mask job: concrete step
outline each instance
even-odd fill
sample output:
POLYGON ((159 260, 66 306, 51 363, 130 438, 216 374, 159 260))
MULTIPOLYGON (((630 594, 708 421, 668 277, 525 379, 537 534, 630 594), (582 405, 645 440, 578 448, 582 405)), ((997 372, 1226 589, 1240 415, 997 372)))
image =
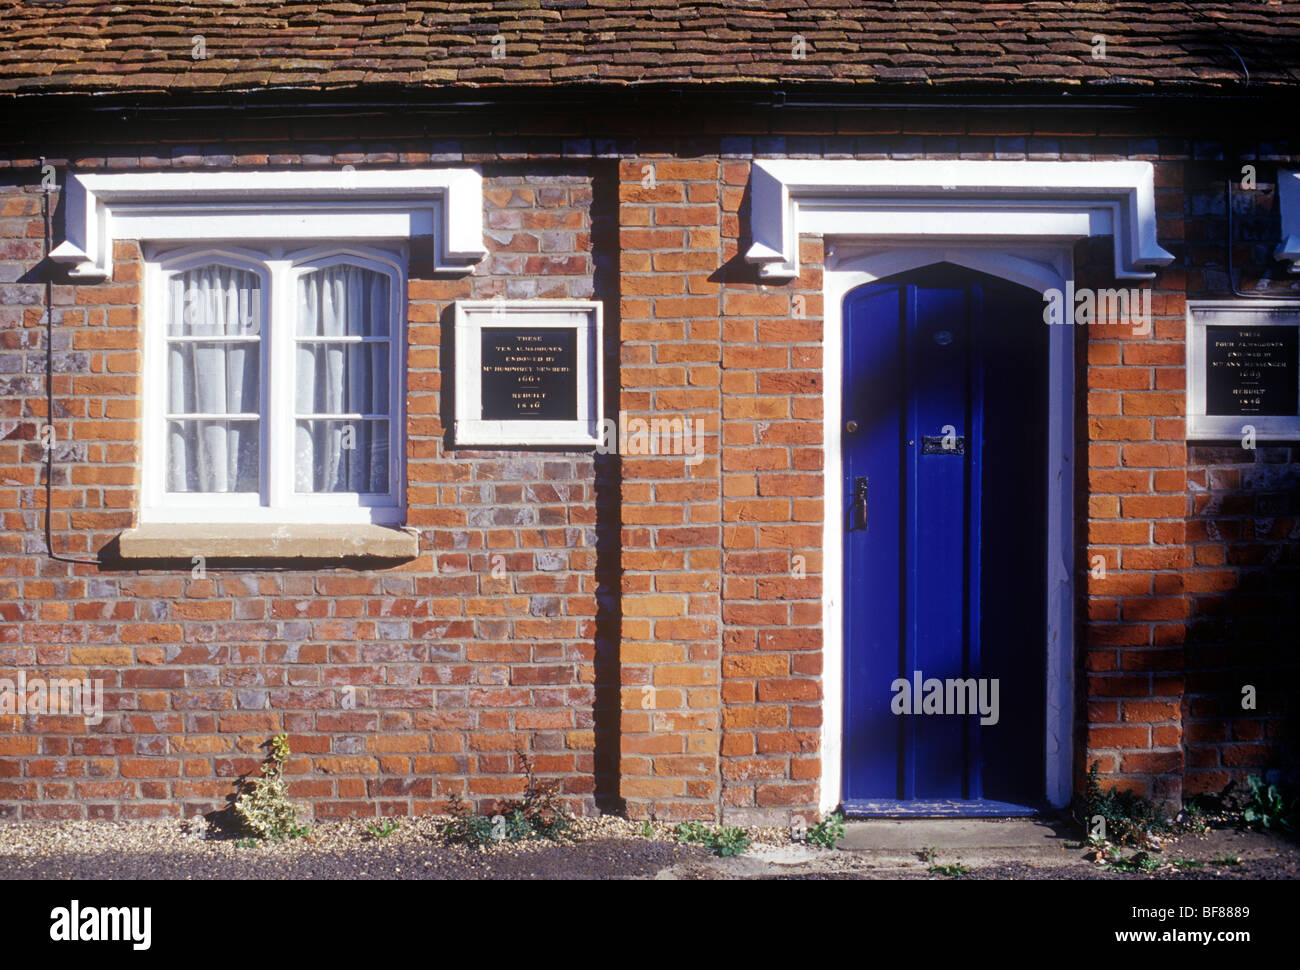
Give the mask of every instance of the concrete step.
POLYGON ((1069 833, 1063 824, 1037 819, 872 819, 847 822, 845 838, 838 845, 841 850, 873 856, 881 863, 914 863, 924 848, 934 847, 938 860, 984 864, 1001 859, 1013 858, 1023 861, 1058 861, 1067 853, 1066 842, 1078 843, 1078 837, 1069 833))

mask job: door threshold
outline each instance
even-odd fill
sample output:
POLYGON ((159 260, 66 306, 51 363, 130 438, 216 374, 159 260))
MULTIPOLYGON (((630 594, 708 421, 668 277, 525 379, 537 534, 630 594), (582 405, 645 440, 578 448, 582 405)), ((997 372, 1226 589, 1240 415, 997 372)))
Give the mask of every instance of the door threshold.
POLYGON ((868 800, 846 800, 842 802, 841 809, 846 817, 854 818, 871 817, 909 817, 953 818, 974 817, 1024 817, 1038 815, 1043 811, 1042 807, 987 799, 947 799, 921 800, 872 799, 868 800))

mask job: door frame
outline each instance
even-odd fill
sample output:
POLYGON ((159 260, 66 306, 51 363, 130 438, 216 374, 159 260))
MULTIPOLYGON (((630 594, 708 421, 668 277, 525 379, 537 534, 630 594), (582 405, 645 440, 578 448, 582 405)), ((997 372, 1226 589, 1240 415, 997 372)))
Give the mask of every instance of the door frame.
MULTIPOLYGON (((843 302, 848 293, 860 286, 935 263, 947 262, 1039 290, 1063 289, 1073 274, 1072 244, 1019 244, 990 239, 988 245, 940 244, 924 241, 874 241, 851 237, 826 236, 823 281, 824 319, 823 364, 824 529, 823 534, 823 685, 822 763, 819 809, 825 815, 841 804, 844 700, 843 583, 842 527, 840 522, 842 425, 840 398, 843 362, 843 302)), ((1056 325, 1048 335, 1049 396, 1047 486, 1047 549, 1044 588, 1047 622, 1045 777, 1044 801, 1058 808, 1069 802, 1072 790, 1074 697, 1074 519, 1074 328, 1056 325)))

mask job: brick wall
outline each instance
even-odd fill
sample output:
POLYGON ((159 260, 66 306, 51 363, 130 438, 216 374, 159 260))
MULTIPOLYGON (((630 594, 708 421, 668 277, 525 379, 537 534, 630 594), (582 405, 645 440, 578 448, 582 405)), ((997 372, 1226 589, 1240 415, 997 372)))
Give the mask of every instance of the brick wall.
MULTIPOLYGON (((52 281, 55 456, 52 547, 62 557, 105 557, 100 565, 61 562, 44 551, 44 236, 36 150, 10 147, 0 162, 0 678, 21 669, 105 679, 110 716, 89 732, 77 721, 0 715, 0 814, 22 818, 171 815, 219 806, 259 760, 268 734, 289 731, 293 792, 322 817, 434 811, 455 790, 484 806, 519 787, 517 748, 583 812, 626 809, 631 816, 779 821, 817 809, 822 751, 822 243, 801 240, 802 277, 786 285, 761 284, 747 263, 749 166, 753 157, 1151 159, 1157 163, 1159 239, 1177 258, 1154 282, 1152 334, 1103 327, 1077 331, 1077 771, 1095 760, 1121 784, 1169 801, 1253 769, 1293 765, 1297 547, 1296 456, 1291 448, 1186 447, 1182 423, 1184 298, 1223 295, 1223 212, 1213 193, 1239 151, 1108 115, 1039 118, 882 112, 792 115, 779 130, 769 115, 679 113, 674 116, 527 117, 491 126, 447 119, 434 139, 399 121, 248 122, 219 131, 173 124, 139 134, 136 146, 105 129, 39 146, 59 170, 252 166, 480 165, 485 175, 485 260, 464 278, 426 279, 413 267, 409 288, 409 523, 421 531, 421 558, 392 570, 141 572, 113 559, 113 535, 130 523, 136 495, 140 265, 136 246, 121 248, 114 281, 96 286, 52 281), (607 416, 698 420, 705 434, 700 456, 450 449, 449 302, 494 297, 598 297, 606 302, 607 416), (1238 681, 1275 688, 1253 713, 1232 708, 1238 681), (355 688, 356 708, 342 706, 343 687, 355 688)), ((1278 231, 1265 189, 1239 224, 1238 266, 1259 276, 1278 231)), ((1113 286, 1106 240, 1079 247, 1078 282, 1113 286)), ((1292 156, 1277 146, 1256 150, 1273 164, 1292 156)))
MULTIPOLYGON (((592 297, 596 279, 592 249, 593 175, 589 164, 485 165, 485 243, 490 253, 468 278, 424 279, 414 259, 409 280, 408 421, 408 523, 421 531, 421 557, 407 565, 381 570, 279 571, 249 567, 207 572, 138 570, 113 558, 114 535, 132 524, 138 486, 141 260, 136 243, 118 243, 113 281, 98 285, 53 284, 55 432, 52 538, 58 556, 90 558, 105 549, 103 568, 45 556, 43 450, 38 439, 45 418, 42 195, 31 170, 10 172, 0 190, 3 356, 0 366, 0 499, 5 521, 0 572, 0 672, 103 679, 107 717, 90 731, 74 718, 0 716, 0 813, 26 818, 155 816, 219 808, 239 777, 256 770, 268 735, 286 730, 295 756, 287 770, 293 795, 311 804, 317 818, 434 811, 453 791, 481 804, 522 789, 516 751, 526 751, 539 775, 557 780, 575 811, 595 810, 597 569, 597 484, 592 453, 451 450, 446 432, 449 395, 440 366, 450 341, 450 301, 459 298, 592 297)), ((391 153, 312 153, 288 145, 220 161, 256 165, 392 163, 391 153)), ((207 156, 197 149, 176 149, 171 166, 200 165, 207 156)), ((106 160, 112 168, 158 163, 137 154, 106 160)))
POLYGON ((1197 444, 1188 450, 1191 511, 1188 521, 1188 553, 1194 567, 1186 584, 1192 610, 1186 651, 1187 681, 1184 722, 1187 744, 1186 786, 1189 793, 1216 792, 1245 773, 1295 769, 1297 761, 1294 739, 1295 704, 1300 692, 1300 665, 1295 648, 1300 629, 1300 458, 1295 447, 1262 445, 1253 452, 1238 447, 1197 444))
MULTIPOLYGON (((1183 270, 1170 266, 1153 280, 1151 333, 1143 336, 1127 325, 1092 326, 1080 334, 1084 344, 1075 384, 1087 387, 1078 455, 1087 454, 1075 503, 1087 545, 1078 567, 1084 677, 1079 699, 1085 718, 1075 780, 1094 762, 1124 786, 1171 804, 1180 802, 1183 760, 1180 704, 1183 692, 1182 651, 1188 607, 1183 591, 1187 552, 1185 543, 1184 334, 1183 270)), ((1075 275, 1083 286, 1112 287, 1109 249, 1094 242, 1078 247, 1075 275)), ((1167 171, 1157 196, 1158 212, 1181 203, 1181 193, 1168 187, 1167 171)))
POLYGON ((719 788, 720 658, 721 609, 719 575, 721 544, 718 441, 721 401, 719 283, 713 277, 720 251, 719 162, 649 156, 623 160, 619 168, 620 278, 622 337, 619 408, 629 422, 676 414, 699 424, 705 436, 698 456, 671 454, 622 457, 622 645, 621 792, 632 817, 715 817, 719 788))
MULTIPOLYGON (((1300 450, 1294 442, 1259 442, 1253 451, 1240 441, 1193 443, 1188 449, 1187 553, 1189 616, 1186 649, 1186 689, 1183 708, 1186 753, 1185 790, 1190 793, 1214 792, 1250 773, 1295 773, 1300 766, 1295 734, 1300 681, 1300 450)), ((1269 258, 1280 232, 1275 171, 1287 157, 1278 148, 1260 145, 1239 160, 1254 165, 1255 188, 1242 188, 1241 165, 1190 164, 1185 204, 1189 241, 1189 296, 1213 296, 1230 287, 1226 251, 1221 241, 1228 238, 1226 175, 1232 179, 1234 280, 1238 290, 1268 297, 1300 297, 1300 284, 1280 273, 1269 258)))

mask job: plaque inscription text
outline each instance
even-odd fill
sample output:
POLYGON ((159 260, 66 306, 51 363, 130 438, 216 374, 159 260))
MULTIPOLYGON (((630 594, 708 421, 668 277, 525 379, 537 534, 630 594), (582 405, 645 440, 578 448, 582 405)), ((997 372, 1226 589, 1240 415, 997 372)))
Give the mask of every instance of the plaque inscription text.
POLYGON ((567 328, 484 327, 481 332, 481 417, 485 420, 573 420, 577 417, 576 330, 567 328))
POLYGON ((1206 414, 1228 416, 1251 415, 1293 416, 1299 414, 1300 326, 1240 326, 1210 325, 1205 328, 1205 360, 1206 414))

